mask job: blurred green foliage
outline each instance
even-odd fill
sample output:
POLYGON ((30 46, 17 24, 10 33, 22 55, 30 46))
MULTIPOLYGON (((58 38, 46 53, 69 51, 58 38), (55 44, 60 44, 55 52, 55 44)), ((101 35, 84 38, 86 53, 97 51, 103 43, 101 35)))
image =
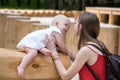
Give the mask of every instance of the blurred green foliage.
POLYGON ((18 9, 16 8, 25 9, 49 9, 64 10, 81 10, 85 8, 85 6, 95 6, 110 7, 120 7, 120 0, 0 0, 0 8, 13 8, 18 9))

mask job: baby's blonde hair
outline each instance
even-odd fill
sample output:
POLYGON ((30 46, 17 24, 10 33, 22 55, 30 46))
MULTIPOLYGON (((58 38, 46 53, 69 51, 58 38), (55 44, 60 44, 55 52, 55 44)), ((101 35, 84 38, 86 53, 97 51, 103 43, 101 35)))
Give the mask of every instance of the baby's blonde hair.
POLYGON ((69 21, 68 17, 64 16, 66 15, 58 14, 60 15, 57 15, 53 18, 52 23, 54 26, 55 22, 60 22, 64 19, 68 19, 69 21))

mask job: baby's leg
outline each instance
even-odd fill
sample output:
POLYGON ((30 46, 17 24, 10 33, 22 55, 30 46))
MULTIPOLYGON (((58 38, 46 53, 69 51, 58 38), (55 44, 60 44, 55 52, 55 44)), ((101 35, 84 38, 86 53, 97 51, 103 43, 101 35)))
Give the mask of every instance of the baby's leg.
POLYGON ((37 54, 37 50, 29 48, 26 47, 25 50, 27 53, 23 58, 20 64, 17 68, 19 76, 22 78, 24 78, 24 70, 29 63, 36 57, 38 53, 37 54))
POLYGON ((41 50, 40 48, 40 51, 43 55, 48 56, 51 54, 51 51, 46 48, 42 48, 41 50))

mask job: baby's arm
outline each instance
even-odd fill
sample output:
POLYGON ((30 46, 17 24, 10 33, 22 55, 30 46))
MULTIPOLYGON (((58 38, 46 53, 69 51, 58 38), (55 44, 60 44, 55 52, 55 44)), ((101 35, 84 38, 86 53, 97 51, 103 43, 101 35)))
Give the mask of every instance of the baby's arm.
POLYGON ((74 61, 75 57, 76 57, 73 53, 69 51, 63 41, 62 37, 63 36, 56 32, 53 32, 53 35, 54 37, 59 50, 66 54, 70 56, 71 60, 74 61))
POLYGON ((62 35, 56 32, 53 32, 52 35, 54 36, 56 44, 59 50, 66 54, 68 54, 68 50, 65 45, 62 39, 62 35))

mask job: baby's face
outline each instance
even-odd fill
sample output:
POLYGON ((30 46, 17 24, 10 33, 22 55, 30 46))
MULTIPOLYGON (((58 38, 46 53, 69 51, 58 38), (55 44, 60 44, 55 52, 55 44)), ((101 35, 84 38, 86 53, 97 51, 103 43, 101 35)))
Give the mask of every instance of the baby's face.
POLYGON ((70 20, 68 19, 64 19, 60 22, 58 22, 58 27, 62 32, 64 34, 67 32, 70 26, 70 20))

